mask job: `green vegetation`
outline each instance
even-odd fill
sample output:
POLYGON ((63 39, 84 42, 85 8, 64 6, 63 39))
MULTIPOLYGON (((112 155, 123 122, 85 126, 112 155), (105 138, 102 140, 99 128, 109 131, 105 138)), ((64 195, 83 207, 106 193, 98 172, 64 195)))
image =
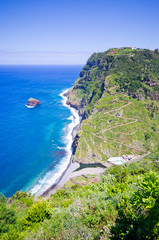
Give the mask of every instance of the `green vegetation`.
POLYGON ((94 104, 100 99, 104 91, 108 91, 107 87, 116 87, 116 92, 126 93, 134 98, 141 99, 145 99, 158 100, 159 98, 159 52, 145 49, 118 48, 115 48, 102 53, 94 53, 88 60, 86 64, 80 73, 79 77, 69 95, 69 102, 76 107, 80 109, 80 111, 84 118, 88 116, 92 112, 94 108, 94 104))
MULTIPOLYGON (((26 205, 21 198, 6 202, 5 196, 1 195, 1 208, 5 211, 1 211, 0 220, 0 239, 7 239, 69 239, 75 240, 78 239, 152 239, 158 239, 159 231, 159 175, 158 173, 159 161, 149 159, 140 161, 126 166, 114 166, 106 170, 97 183, 85 182, 85 186, 79 185, 83 180, 84 176, 75 179, 78 183, 71 186, 65 186, 65 189, 59 190, 47 200, 40 199, 33 199, 31 206, 26 205)), ((93 176, 88 176, 88 179, 92 180, 93 176)), ((26 198, 30 198, 27 193, 26 198)))
POLYGON ((76 151, 74 159, 76 161, 84 163, 98 162, 105 163, 109 157, 114 157, 129 154, 143 155, 151 152, 151 155, 158 155, 159 143, 159 103, 155 101, 149 100, 139 101, 121 93, 112 94, 115 89, 108 88, 110 93, 104 93, 100 100, 95 104, 93 113, 85 120, 84 119, 81 126, 81 130, 78 134, 80 137, 76 151))
POLYGON ((145 154, 158 155, 159 143, 159 92, 159 54, 157 50, 153 51, 145 49, 119 48, 114 48, 102 53, 95 53, 88 59, 87 63, 82 70, 74 86, 70 91, 69 96, 69 102, 79 110, 83 117, 81 126, 81 130, 78 134, 78 142, 76 142, 74 151, 75 155, 74 159, 79 162, 86 163, 92 163, 96 162, 103 163, 107 161, 109 157, 114 157, 128 154, 143 155, 145 154))

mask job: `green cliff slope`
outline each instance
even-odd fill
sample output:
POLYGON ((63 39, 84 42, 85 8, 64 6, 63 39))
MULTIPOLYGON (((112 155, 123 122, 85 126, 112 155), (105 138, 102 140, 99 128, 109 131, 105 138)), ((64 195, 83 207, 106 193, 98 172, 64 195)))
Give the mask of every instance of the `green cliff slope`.
POLYGON ((151 155, 158 154, 159 142, 159 81, 159 55, 158 50, 154 51, 138 49, 124 48, 120 49, 111 49, 106 52, 92 55, 82 70, 74 87, 70 90, 68 98, 68 103, 77 108, 83 117, 81 128, 78 134, 79 141, 76 145, 75 161, 86 163, 98 162, 105 163, 109 157, 114 157, 129 154, 141 155, 151 153, 151 155))
POLYGON ((127 93, 128 95, 138 99, 150 98, 152 100, 159 100, 159 52, 145 49, 139 49, 123 48, 119 49, 117 48, 115 49, 111 49, 106 52, 102 53, 94 53, 88 60, 86 64, 80 73, 79 77, 75 83, 74 87, 70 92, 68 102, 73 106, 80 110, 80 113, 83 114, 83 117, 88 116, 92 111, 97 100, 102 97, 103 91, 108 91, 107 87, 116 86, 116 92, 120 92, 127 93))

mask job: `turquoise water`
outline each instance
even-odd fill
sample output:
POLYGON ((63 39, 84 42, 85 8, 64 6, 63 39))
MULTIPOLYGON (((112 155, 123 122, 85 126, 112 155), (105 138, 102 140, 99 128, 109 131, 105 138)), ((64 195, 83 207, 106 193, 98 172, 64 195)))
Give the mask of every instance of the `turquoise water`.
POLYGON ((75 112, 71 112, 64 104, 60 93, 73 85, 78 76, 82 66, 0 66, 0 152, 0 192, 3 192, 6 196, 10 196, 18 190, 28 190, 34 193, 40 193, 56 180, 60 175, 62 170, 66 167, 70 153, 70 133, 71 129, 75 123, 77 117, 75 112), (30 96, 41 101, 41 106, 30 109, 25 106, 30 96))

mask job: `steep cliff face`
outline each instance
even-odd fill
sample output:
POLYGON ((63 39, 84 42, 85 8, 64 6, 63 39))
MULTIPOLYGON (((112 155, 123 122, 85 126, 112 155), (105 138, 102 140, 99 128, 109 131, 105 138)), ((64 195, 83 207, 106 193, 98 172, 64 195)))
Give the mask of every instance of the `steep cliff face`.
POLYGON ((75 83, 74 87, 70 90, 68 98, 68 103, 73 106, 77 109, 79 109, 81 115, 85 118, 93 111, 94 105, 101 97, 104 92, 109 90, 107 89, 112 86, 116 86, 116 92, 121 92, 126 93, 134 98, 139 100, 143 100, 146 98, 154 100, 159 100, 159 52, 145 49, 118 48, 114 49, 111 49, 106 52, 102 53, 94 53, 88 60, 86 64, 80 73, 79 77, 75 83))
POLYGON ((78 109, 83 118, 80 130, 73 146, 74 150, 74 160, 85 163, 106 162, 109 157, 119 156, 129 154, 143 155, 149 152, 153 154, 157 154, 159 146, 159 118, 158 114, 159 110, 159 52, 142 49, 121 48, 123 49, 112 49, 103 53, 94 54, 88 59, 87 63, 82 70, 74 86, 68 93, 68 103, 72 106, 78 109))

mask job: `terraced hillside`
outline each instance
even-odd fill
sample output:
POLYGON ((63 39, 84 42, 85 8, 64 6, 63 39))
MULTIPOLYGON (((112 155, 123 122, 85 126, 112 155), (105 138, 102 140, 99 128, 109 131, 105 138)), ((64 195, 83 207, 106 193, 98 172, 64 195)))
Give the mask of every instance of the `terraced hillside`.
POLYGON ((110 157, 114 157, 123 155, 128 154, 133 154, 142 155, 150 152, 154 154, 157 154, 159 147, 159 103, 155 101, 148 100, 144 101, 139 101, 135 99, 130 98, 126 95, 124 96, 121 94, 110 95, 104 94, 100 100, 97 103, 92 114, 85 120, 83 120, 80 132, 78 134, 80 138, 78 142, 78 146, 76 150, 75 161, 86 163, 99 162, 105 162, 110 157))
POLYGON ((79 78, 75 84, 74 88, 69 92, 68 102, 79 110, 83 118, 81 129, 78 134, 74 145, 76 151, 74 160, 79 162, 86 163, 100 162, 103 163, 107 161, 109 157, 113 157, 128 154, 143 155, 150 154, 152 157, 158 153, 159 145, 159 105, 158 101, 159 93, 159 55, 158 51, 125 48, 123 49, 112 49, 104 53, 94 54, 91 56, 86 65, 81 72, 79 78))

